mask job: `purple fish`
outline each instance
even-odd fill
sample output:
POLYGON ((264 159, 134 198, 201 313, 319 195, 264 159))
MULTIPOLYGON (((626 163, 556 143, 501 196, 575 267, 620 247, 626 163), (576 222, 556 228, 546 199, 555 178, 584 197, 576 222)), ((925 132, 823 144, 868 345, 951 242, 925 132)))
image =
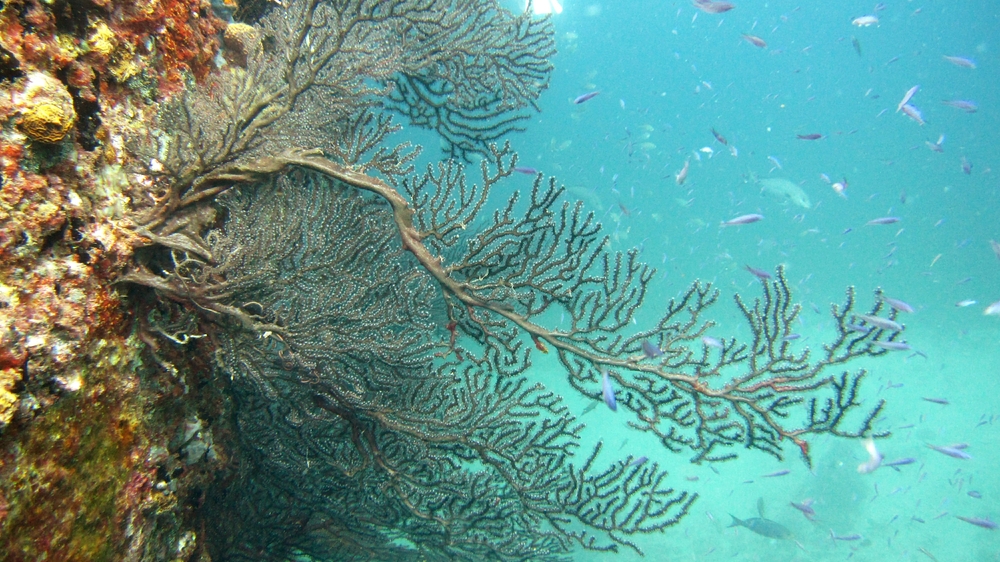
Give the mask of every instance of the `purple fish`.
POLYGON ((745 265, 746 270, 758 278, 762 280, 768 280, 773 277, 767 272, 763 270, 752 267, 748 265, 745 265))
POLYGON ((617 411, 617 406, 615 393, 610 380, 608 370, 601 368, 602 376, 602 388, 603 398, 608 407, 615 412, 617 411))
POLYGON ((766 474, 761 477, 767 478, 778 477, 790 474, 791 471, 787 469, 783 469, 767 474, 766 474))
POLYGON ((899 217, 883 217, 868 221, 866 224, 870 226, 875 225, 886 225, 895 223, 901 220, 899 217))
POLYGON ((953 446, 938 446, 927 444, 928 447, 936 451, 951 457, 964 460, 972 459, 972 456, 962 450, 965 447, 953 446))
POLYGON ((782 343, 783 342, 790 342, 798 339, 802 336, 801 335, 796 333, 793 333, 781 338, 782 343))
POLYGON ((899 470, 895 467, 911 464, 916 462, 916 459, 911 457, 907 457, 883 463, 882 467, 883 466, 895 468, 897 471, 899 470))
POLYGON ((658 357, 664 355, 661 349, 647 340, 642 340, 642 349, 645 356, 650 359, 658 357))
POLYGON ((843 536, 837 536, 831 528, 830 533, 831 539, 835 541, 853 541, 860 540, 864 537, 858 534, 854 534, 843 536))
POLYGON ((744 225, 760 221, 764 218, 763 215, 757 214, 746 214, 734 218, 728 221, 724 221, 720 223, 720 227, 744 225))
POLYGON ((901 111, 908 103, 919 89, 920 87, 919 85, 915 85, 907 91, 902 99, 899 103, 897 107, 897 112, 901 111))
POLYGON ((595 97, 601 93, 598 91, 594 91, 592 92, 586 93, 575 98, 573 104, 580 104, 585 102, 595 97))
POLYGON ((795 508, 802 512, 805 517, 811 521, 812 521, 815 516, 815 512, 811 506, 812 502, 813 504, 813 499, 807 499, 799 503, 794 502, 790 502, 790 505, 795 508))
POLYGON ((968 100, 943 100, 942 104, 961 110, 967 113, 974 113, 978 111, 978 106, 975 102, 968 100))
POLYGON ((949 401, 944 398, 926 397, 922 397, 922 399, 929 402, 938 404, 943 405, 949 405, 949 401))
POLYGON ((911 313, 915 312, 912 306, 905 302, 900 300, 884 296, 882 295, 881 300, 897 311, 911 313))
POLYGON ((994 530, 998 528, 998 524, 992 520, 979 518, 974 518, 959 516, 955 516, 959 519, 971 524, 987 529, 994 530))
POLYGON ((972 168, 972 164, 963 156, 961 159, 961 168, 964 173, 968 175, 971 175, 972 168))
POLYGON ((529 175, 538 175, 538 170, 534 168, 530 167, 516 167, 512 170, 518 173, 529 175))
POLYGON ((638 466, 646 462, 649 459, 645 456, 640 456, 628 464, 629 467, 633 467, 638 466))

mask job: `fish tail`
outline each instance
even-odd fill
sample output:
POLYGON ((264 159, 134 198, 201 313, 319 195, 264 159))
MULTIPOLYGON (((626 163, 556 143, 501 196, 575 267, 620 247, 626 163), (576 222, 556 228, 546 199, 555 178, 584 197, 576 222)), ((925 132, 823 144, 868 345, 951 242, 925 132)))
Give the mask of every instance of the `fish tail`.
POLYGON ((733 520, 733 522, 727 527, 743 526, 743 521, 730 514, 730 515, 733 520))

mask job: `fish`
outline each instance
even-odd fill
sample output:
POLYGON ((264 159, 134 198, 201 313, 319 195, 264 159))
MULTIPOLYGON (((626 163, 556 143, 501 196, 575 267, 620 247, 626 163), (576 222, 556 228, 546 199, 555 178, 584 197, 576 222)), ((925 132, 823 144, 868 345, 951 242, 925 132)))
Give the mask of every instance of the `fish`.
POLYGON ((845 177, 842 182, 836 182, 831 184, 831 188, 840 196, 843 198, 847 198, 846 192, 848 187, 848 183, 845 177))
POLYGON ((991 315, 1000 316, 1000 299, 999 301, 994 302, 987 306, 984 312, 984 315, 991 315))
POLYGON ((632 467, 638 466, 645 463, 648 459, 648 457, 644 456, 640 456, 634 460, 630 462, 629 462, 627 466, 632 467))
POLYGON ((903 108, 910 100, 916 93, 920 87, 919 85, 915 85, 908 90, 904 95, 904 96, 897 106, 897 112, 900 112, 903 108))
POLYGON ((690 160, 689 158, 685 163, 682 169, 678 173, 675 177, 676 185, 683 185, 687 178, 689 170, 690 160))
POLYGON ((709 336, 704 336, 700 339, 705 346, 723 349, 724 347, 723 343, 719 339, 709 336))
POLYGON ((925 144, 932 150, 939 153, 943 153, 944 151, 943 146, 942 146, 945 139, 945 135, 941 134, 938 139, 936 143, 932 143, 929 141, 925 141, 925 144))
POLYGON ((745 225, 757 222, 764 219, 764 216, 759 214, 745 214, 720 223, 720 227, 734 226, 745 225))
POLYGON ((513 170, 515 172, 528 175, 538 175, 538 170, 534 168, 530 167, 514 167, 513 170))
POLYGON ((643 340, 641 345, 643 352, 646 357, 650 359, 658 357, 663 355, 663 351, 658 347, 647 340, 643 340))
POLYGON ((711 131, 713 135, 720 143, 724 145, 728 145, 728 142, 726 138, 715 130, 716 129, 712 128, 711 131))
POLYGON ((967 175, 971 175, 972 168, 972 164, 965 158, 967 157, 962 156, 961 161, 961 168, 963 172, 967 175))
POLYGON ((1000 242, 991 239, 990 242, 991 247, 995 255, 999 260, 1000 258, 1000 242))
POLYGON ((907 351, 912 349, 910 345, 905 342, 887 341, 872 341, 871 345, 890 351, 907 351))
POLYGON ((787 469, 783 469, 767 474, 761 476, 764 478, 770 478, 783 476, 791 473, 791 471, 787 469))
POLYGON ((772 277, 769 273, 765 271, 760 269, 754 268, 748 265, 745 265, 746 270, 748 271, 756 277, 762 280, 768 280, 772 278, 772 277))
POLYGON ((809 134, 802 134, 796 135, 797 139, 802 140, 817 140, 823 138, 823 135, 818 133, 811 133, 809 134))
POLYGON ((978 499, 982 499, 982 495, 979 491, 971 490, 967 492, 968 497, 969 496, 978 499))
POLYGON ((883 457, 877 448, 872 438, 867 438, 862 442, 870 458, 865 462, 860 464, 857 468, 858 473, 863 474, 868 474, 875 471, 881 464, 883 457))
POLYGON ((943 59, 952 64, 963 68, 974 69, 976 68, 976 64, 974 60, 966 57, 956 56, 952 56, 944 55, 943 59))
POLYGON ((977 300, 967 299, 958 302, 954 305, 957 307, 963 308, 977 304, 977 300))
POLYGON ((590 412, 596 408, 599 403, 597 402, 592 402, 585 407, 581 414, 581 416, 586 414, 590 412))
POLYGON ((807 209, 811 208, 811 202, 809 197, 800 186, 786 179, 780 178, 768 178, 757 180, 755 179, 756 183, 760 186, 762 194, 776 199, 785 205, 790 204, 807 209))
POLYGON ((899 331, 903 330, 903 326, 892 320, 872 315, 861 314, 857 316, 867 323, 884 330, 899 331))
POLYGON ((837 536, 831 528, 830 533, 831 540, 836 541, 850 541, 861 540, 863 537, 859 534, 854 534, 843 536, 837 536))
POLYGON ((882 466, 891 467, 898 469, 896 467, 914 463, 916 462, 916 459, 911 457, 904 458, 886 462, 882 464, 882 466))
POLYGON ((600 94, 600 91, 593 91, 588 93, 583 94, 575 98, 573 102, 575 104, 581 104, 595 97, 600 94))
POLYGON ((852 44, 855 50, 859 57, 863 56, 862 53, 862 49, 861 45, 859 41, 856 37, 852 37, 852 44))
POLYGON ((774 164, 776 168, 780 170, 783 169, 781 162, 775 157, 773 156, 768 156, 767 158, 774 164))
POLYGON ((938 446, 927 444, 928 447, 936 451, 951 457, 964 460, 972 459, 972 456, 962 450, 965 447, 957 446, 938 446))
POLYGON ((916 107, 908 103, 902 106, 902 112, 920 125, 924 125, 925 123, 922 116, 922 112, 916 107))
POLYGON ((602 368, 601 370, 602 376, 602 393, 605 404, 615 413, 617 410, 617 404, 614 390, 607 370, 602 368))
POLYGON ((746 34, 741 34, 742 38, 753 45, 760 48, 767 48, 767 43, 763 39, 757 36, 746 34))
POLYGON ((978 111, 978 106, 975 102, 968 100, 942 100, 942 104, 948 106, 959 109, 967 113, 974 113, 978 111))
POLYGON ((885 296, 881 296, 881 300, 897 311, 911 313, 915 312, 911 305, 903 301, 885 296))
POLYGON ((957 516, 955 517, 959 519, 971 524, 987 529, 994 530, 998 528, 998 524, 992 520, 979 518, 969 517, 957 516))
POLYGON ((719 14, 734 9, 735 7, 732 3, 724 1, 710 0, 692 0, 692 5, 706 13, 715 14, 719 14))
POLYGON ((793 333, 781 338, 782 343, 783 342, 790 342, 798 339, 801 338, 801 334, 793 333))
POLYGON ((765 537, 783 540, 790 540, 794 537, 789 529, 774 521, 761 517, 757 517, 741 520, 730 514, 733 520, 729 527, 742 526, 754 533, 765 537))
POLYGON ((898 217, 881 217, 883 218, 872 219, 866 223, 867 226, 880 225, 886 225, 896 223, 902 220, 898 217))
POLYGON ((860 27, 866 27, 879 24, 879 20, 877 16, 871 15, 864 15, 856 18, 852 20, 851 24, 860 27))
POLYGON ((790 505, 800 511, 808 520, 813 521, 815 516, 815 512, 811 506, 814 500, 812 499, 807 499, 799 503, 794 502, 790 502, 790 505))

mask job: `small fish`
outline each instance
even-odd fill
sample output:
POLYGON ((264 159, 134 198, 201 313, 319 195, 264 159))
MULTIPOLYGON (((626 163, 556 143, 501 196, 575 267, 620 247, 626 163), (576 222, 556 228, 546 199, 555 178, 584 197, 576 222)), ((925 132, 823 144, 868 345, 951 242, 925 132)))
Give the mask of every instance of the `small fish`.
POLYGON ((943 146, 942 146, 945 139, 945 135, 943 134, 939 136, 939 137, 936 143, 932 143, 929 141, 925 141, 925 144, 932 150, 939 153, 943 153, 944 151, 943 146))
POLYGON ((963 68, 974 69, 976 68, 976 63, 971 59, 966 57, 956 56, 948 56, 946 55, 942 57, 948 62, 952 64, 963 68))
POLYGON ((852 37, 852 44, 855 50, 859 57, 863 56, 862 53, 862 49, 861 45, 859 41, 856 37, 852 37))
POLYGON ((814 500, 810 499, 806 499, 799 503, 794 502, 790 502, 790 505, 795 508, 802 512, 805 517, 811 521, 814 520, 815 512, 811 506, 814 500))
POLYGON ((678 173, 675 177, 676 185, 683 185, 687 178, 689 171, 690 159, 687 159, 682 169, 678 173))
POLYGON ((991 247, 995 255, 999 260, 1000 258, 1000 242, 991 239, 990 241, 991 247))
POLYGON ((793 539, 792 532, 782 525, 774 521, 761 517, 757 517, 741 520, 730 514, 733 520, 729 527, 742 526, 754 533, 765 537, 777 539, 793 539))
POLYGON ((757 214, 746 214, 734 218, 728 221, 724 221, 720 223, 720 227, 734 226, 745 225, 757 222, 763 219, 763 215, 757 214))
POLYGON ((859 318, 865 321, 865 322, 881 329, 893 331, 899 331, 903 330, 903 326, 893 320, 887 319, 872 315, 858 315, 859 318))
POLYGON ((967 299, 958 302, 954 305, 957 307, 966 307, 971 306, 977 304, 977 300, 967 299))
POLYGON ((912 105, 907 103, 902 106, 902 112, 920 125, 924 125, 925 121, 923 120, 922 113, 918 108, 912 105))
POLYGON ((867 333, 871 331, 871 328, 855 324, 848 323, 844 326, 849 330, 854 332, 863 333, 867 333))
POLYGON ((967 492, 968 497, 969 496, 978 499, 982 499, 982 495, 979 491, 971 490, 967 492))
POLYGON ((770 478, 783 476, 791 473, 791 471, 787 469, 783 469, 761 476, 764 478, 770 478))
POLYGON ((724 347, 723 343, 719 339, 709 336, 702 336, 701 340, 703 344, 709 347, 713 347, 719 349, 723 349, 724 347))
POLYGON ((897 106, 897 112, 900 112, 903 108, 910 100, 916 93, 920 87, 919 85, 915 85, 908 90, 904 95, 904 96, 897 106))
POLYGON ((1000 316, 1000 299, 999 301, 994 302, 987 306, 984 312, 984 315, 991 315, 1000 316))
POLYGON ((574 99, 573 104, 581 104, 595 97, 601 93, 598 91, 593 91, 588 93, 583 94, 574 99))
POLYGON ((832 529, 830 529, 830 536, 833 541, 852 541, 861 540, 863 537, 859 534, 853 534, 844 536, 840 536, 836 535, 832 529))
POLYGON ((964 460, 972 459, 972 456, 962 450, 965 447, 953 446, 938 446, 927 444, 928 447, 936 451, 951 457, 964 460))
POLYGON ((515 172, 527 175, 538 175, 538 170, 534 168, 530 167, 517 167, 513 168, 514 173, 515 172))
POLYGON ((855 18, 851 23, 856 26, 861 27, 866 27, 879 24, 879 18, 873 15, 866 15, 859 17, 855 18))
POLYGON ((782 164, 781 163, 776 157, 772 156, 768 156, 767 158, 774 164, 777 169, 782 170, 783 170, 782 164))
POLYGON ((870 343, 872 345, 886 350, 893 351, 905 351, 913 349, 910 345, 904 342, 890 341, 875 341, 870 343))
POLYGON ((894 309, 898 311, 910 313, 915 312, 911 305, 903 301, 885 296, 883 295, 880 299, 894 309))
POLYGON ((937 404, 944 405, 948 405, 950 404, 948 400, 944 398, 926 397, 922 397, 922 400, 937 404))
POLYGON ((544 354, 548 354, 548 349, 544 342, 540 339, 532 335, 532 339, 536 348, 544 354))
POLYGON ((963 172, 967 175, 971 175, 972 168, 972 164, 967 160, 965 156, 962 156, 961 161, 961 168, 963 172))
POLYGON ((710 147, 706 146, 699 149, 698 152, 705 153, 703 154, 708 154, 709 158, 711 158, 714 154, 714 150, 710 147))
POLYGON ((896 223, 902 220, 898 217, 881 217, 883 218, 872 219, 866 223, 867 226, 882 225, 886 225, 896 223))
POLYGON ((848 187, 848 183, 845 177, 842 182, 836 182, 831 184, 831 188, 840 196, 846 199, 847 197, 846 192, 848 187))
POLYGON ((601 368, 602 378, 602 392, 604 401, 609 408, 615 413, 617 410, 617 406, 615 394, 607 369, 601 368))
POLYGON ((763 39, 757 36, 746 34, 741 34, 742 38, 753 45, 760 48, 767 48, 767 43, 763 39))
POLYGON ((878 469, 881 464, 883 457, 877 448, 872 438, 867 438, 862 442, 869 455, 868 461, 860 464, 857 468, 858 473, 863 474, 868 474, 878 469))
POLYGON ((746 270, 748 271, 756 277, 762 280, 768 280, 772 278, 772 277, 769 273, 765 271, 760 269, 754 268, 748 265, 745 265, 746 270))
POLYGON ((998 524, 992 520, 979 518, 970 517, 956 516, 959 519, 971 524, 987 529, 994 530, 998 528, 998 524))
POLYGON ((712 128, 711 131, 713 135, 720 143, 724 145, 728 145, 728 142, 726 138, 715 130, 716 129, 712 128))
POLYGON ((581 414, 581 416, 590 412, 596 408, 599 403, 595 401, 587 405, 584 409, 581 414))
POLYGON ((796 135, 797 139, 802 140, 817 140, 823 138, 823 135, 818 133, 812 133, 808 134, 801 135, 803 134, 796 135))
POLYGON ((632 467, 638 466, 643 464, 649 459, 645 456, 641 456, 630 462, 627 466, 632 467))
POLYGON ((724 1, 708 0, 691 0, 694 6, 706 13, 713 14, 719 14, 734 9, 735 7, 732 3, 724 1))
POLYGON ((782 343, 783 342, 790 342, 798 339, 801 338, 801 334, 793 333, 781 338, 782 343))
POLYGON ((978 106, 975 102, 968 100, 942 100, 942 104, 948 106, 961 110, 967 113, 974 113, 978 111, 978 106))
POLYGON ((883 463, 882 467, 883 466, 896 468, 895 467, 911 464, 916 462, 916 458, 908 457, 883 463))
POLYGON ((664 352, 658 347, 647 340, 643 340, 641 345, 643 352, 646 357, 650 359, 662 356, 664 352))

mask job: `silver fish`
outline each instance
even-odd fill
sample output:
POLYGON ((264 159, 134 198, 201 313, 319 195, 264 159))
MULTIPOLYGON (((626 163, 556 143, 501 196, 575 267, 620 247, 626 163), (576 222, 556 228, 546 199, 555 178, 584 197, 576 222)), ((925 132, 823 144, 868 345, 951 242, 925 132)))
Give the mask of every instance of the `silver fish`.
POLYGON ((753 223, 762 220, 765 216, 758 214, 746 214, 734 218, 728 221, 724 221, 720 223, 720 227, 744 225, 753 223))
POLYGON ((972 459, 972 456, 962 450, 965 447, 953 446, 938 446, 927 444, 928 447, 936 451, 951 457, 964 460, 972 459))
POLYGON ((749 518, 745 520, 741 520, 730 514, 733 520, 729 527, 742 526, 754 533, 765 537, 784 540, 790 540, 794 537, 789 529, 774 521, 760 517, 749 518))
POLYGON ((910 313, 915 312, 911 305, 903 301, 882 295, 881 300, 893 308, 898 311, 910 313))
POLYGON ((862 314, 857 316, 867 323, 882 329, 894 331, 899 331, 903 330, 903 326, 892 320, 871 315, 862 314))
POLYGON ((608 371, 602 368, 602 388, 603 398, 608 407, 613 411, 617 411, 617 406, 615 394, 612 384, 610 380, 608 371))

